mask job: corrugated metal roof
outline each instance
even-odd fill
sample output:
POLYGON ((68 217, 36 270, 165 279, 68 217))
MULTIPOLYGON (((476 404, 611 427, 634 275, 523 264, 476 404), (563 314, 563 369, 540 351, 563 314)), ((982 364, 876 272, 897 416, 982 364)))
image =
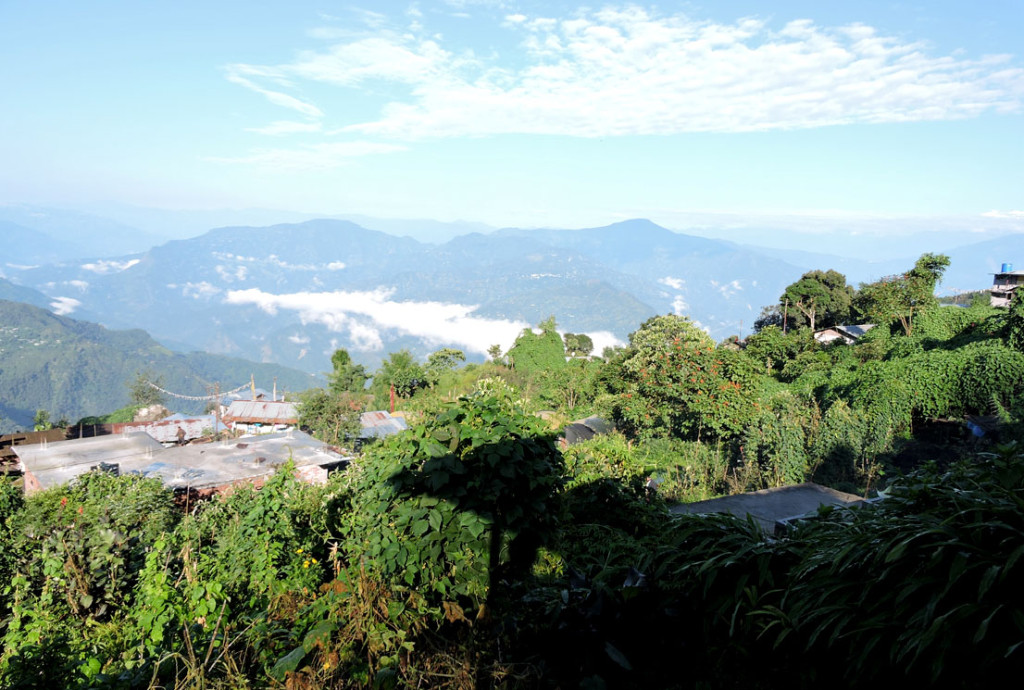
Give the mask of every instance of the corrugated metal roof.
POLYGON ((298 420, 297 406, 292 402, 253 400, 237 400, 232 402, 223 418, 225 422, 231 423, 238 422, 246 423, 279 424, 287 425, 296 424, 298 420))
POLYGON ((360 414, 361 438, 382 438, 408 429, 408 425, 402 417, 395 417, 384 411, 371 411, 360 414))

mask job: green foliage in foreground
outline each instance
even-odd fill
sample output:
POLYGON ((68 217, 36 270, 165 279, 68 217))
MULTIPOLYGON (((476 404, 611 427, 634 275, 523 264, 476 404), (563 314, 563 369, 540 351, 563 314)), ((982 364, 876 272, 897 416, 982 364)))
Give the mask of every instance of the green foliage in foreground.
POLYGON ((132 476, 86 475, 75 484, 22 499, 8 482, 0 483, 0 566, 5 584, 0 597, 0 687, 296 687, 725 687, 863 687, 867 684, 987 688, 1024 670, 1024 457, 1012 446, 955 463, 943 472, 932 466, 893 482, 885 501, 855 509, 827 511, 781 535, 768 538, 754 524, 727 516, 670 516, 658 497, 645 496, 642 481, 661 456, 632 454, 624 438, 614 436, 574 446, 561 459, 505 390, 491 390, 455 403, 401 440, 392 441, 352 474, 336 475, 324 488, 300 484, 286 466, 260 490, 246 488, 182 512, 157 482, 132 476))

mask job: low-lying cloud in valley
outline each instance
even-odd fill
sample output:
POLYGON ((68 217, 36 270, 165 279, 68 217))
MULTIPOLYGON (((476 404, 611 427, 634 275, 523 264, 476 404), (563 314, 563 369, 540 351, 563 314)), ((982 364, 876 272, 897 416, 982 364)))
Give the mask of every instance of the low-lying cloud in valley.
POLYGON ((334 332, 347 333, 355 349, 365 351, 379 351, 385 348, 382 333, 388 331, 421 338, 431 345, 453 344, 473 353, 484 354, 490 346, 496 343, 507 349, 528 324, 524 322, 474 316, 478 306, 428 301, 396 301, 391 299, 394 290, 310 292, 300 292, 276 295, 258 289, 230 290, 225 299, 227 304, 254 305, 272 315, 282 310, 296 312, 304 324, 319 323, 334 332))

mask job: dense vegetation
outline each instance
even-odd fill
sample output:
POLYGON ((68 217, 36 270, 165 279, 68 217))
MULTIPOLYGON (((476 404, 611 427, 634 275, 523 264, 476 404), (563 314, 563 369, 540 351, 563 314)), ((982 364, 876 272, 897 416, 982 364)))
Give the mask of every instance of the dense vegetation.
MULTIPOLYGON (((182 510, 156 481, 91 473, 74 484, 25 498, 9 483, 0 484, 0 636, 0 687, 538 687, 583 688, 857 686, 894 683, 961 688, 989 686, 1024 669, 1024 558, 1024 459, 1017 444, 1024 415, 1024 320, 1019 309, 939 307, 920 292, 921 273, 882 310, 869 290, 852 291, 828 272, 801 277, 799 290, 821 295, 808 281, 826 280, 839 292, 813 321, 868 308, 885 317, 856 344, 820 345, 786 313, 788 289, 775 310, 785 317, 741 343, 715 343, 683 316, 655 316, 636 329, 626 347, 591 359, 576 334, 559 343, 553 320, 523 335, 505 357, 494 347, 489 363, 463 365, 458 351, 442 350, 425 363, 395 352, 364 389, 367 373, 337 353, 328 388, 306 393, 302 421, 336 443, 353 432, 352 416, 367 404, 395 401, 411 423, 410 431, 368 448, 357 462, 319 487, 300 483, 286 467, 260 490, 246 489, 182 510), (778 535, 765 535, 754 523, 727 516, 671 515, 665 504, 809 480, 885 499, 856 509, 826 510, 778 535), (618 431, 561 449, 555 435, 564 422, 590 414, 614 419, 618 431), (964 429, 966 414, 989 430, 982 440, 964 429), (654 495, 644 485, 652 474, 661 481, 654 495)), ((925 256, 917 268, 942 267, 925 256)))

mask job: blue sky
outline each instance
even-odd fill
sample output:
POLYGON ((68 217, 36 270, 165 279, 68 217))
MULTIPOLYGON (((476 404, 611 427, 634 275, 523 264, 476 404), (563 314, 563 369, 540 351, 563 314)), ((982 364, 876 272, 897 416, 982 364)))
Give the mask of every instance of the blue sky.
POLYGON ((589 226, 643 216, 679 229, 701 213, 751 217, 878 218, 927 217, 1024 229, 1024 3, 1014 0, 975 2, 699 2, 647 4, 457 1, 352 4, 326 1, 112 2, 4 0, 0 10, 0 202, 75 204, 110 201, 165 208, 263 207, 314 213, 476 220, 495 225, 589 226))

